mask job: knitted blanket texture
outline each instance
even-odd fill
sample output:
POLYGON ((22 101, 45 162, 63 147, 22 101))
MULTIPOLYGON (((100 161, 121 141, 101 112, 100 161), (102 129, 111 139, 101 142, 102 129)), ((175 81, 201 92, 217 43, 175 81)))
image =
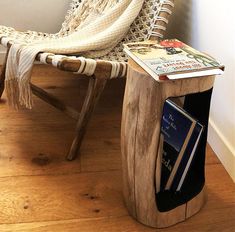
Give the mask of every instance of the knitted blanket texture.
POLYGON ((105 55, 119 43, 124 38, 132 23, 138 15, 142 7, 144 0, 84 0, 80 5, 76 11, 76 17, 70 22, 70 26, 76 28, 73 33, 66 36, 55 38, 50 38, 29 43, 15 43, 11 46, 8 57, 6 69, 6 79, 5 83, 9 104, 17 108, 21 105, 31 109, 33 105, 30 82, 33 64, 38 53, 41 52, 47 52, 57 54, 74 54, 84 56, 91 58, 100 57, 101 54, 105 55))

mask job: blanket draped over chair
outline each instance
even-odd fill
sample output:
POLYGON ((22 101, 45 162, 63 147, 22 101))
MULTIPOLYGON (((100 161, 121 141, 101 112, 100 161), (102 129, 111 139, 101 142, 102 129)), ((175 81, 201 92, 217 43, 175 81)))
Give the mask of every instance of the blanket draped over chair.
POLYGON ((31 109, 33 104, 31 93, 30 82, 32 69, 35 58, 39 52, 45 52, 59 54, 74 54, 92 58, 99 57, 108 53, 121 41, 128 31, 132 23, 138 15, 145 0, 84 0, 79 6, 76 13, 77 17, 70 21, 70 25, 72 28, 76 24, 76 30, 72 33, 66 36, 55 38, 50 38, 29 43, 15 43, 11 46, 8 57, 6 69, 6 88, 9 104, 17 108, 21 105, 31 109))

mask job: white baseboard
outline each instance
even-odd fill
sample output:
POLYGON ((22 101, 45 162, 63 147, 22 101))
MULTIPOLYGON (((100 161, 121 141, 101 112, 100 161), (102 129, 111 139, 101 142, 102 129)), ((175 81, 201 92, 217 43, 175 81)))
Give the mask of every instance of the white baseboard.
POLYGON ((235 152, 233 148, 226 138, 225 138, 223 134, 218 128, 214 122, 210 118, 209 127, 208 141, 214 151, 231 177, 235 183, 235 152))

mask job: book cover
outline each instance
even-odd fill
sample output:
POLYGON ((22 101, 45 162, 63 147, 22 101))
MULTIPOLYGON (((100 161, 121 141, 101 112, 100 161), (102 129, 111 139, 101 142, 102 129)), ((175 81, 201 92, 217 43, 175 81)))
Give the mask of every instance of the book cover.
POLYGON ((197 122, 185 151, 181 161, 174 178, 172 183, 171 190, 176 191, 180 191, 184 183, 184 181, 190 168, 192 162, 199 143, 203 130, 203 126, 199 123, 197 122))
POLYGON ((156 166, 155 181, 156 193, 159 193, 161 190, 161 176, 162 164, 163 148, 164 137, 163 134, 160 134, 159 143, 158 153, 157 155, 156 166))
POLYGON ((164 40, 160 42, 152 41, 148 41, 133 43, 124 44, 124 50, 130 57, 147 71, 152 77, 158 81, 161 81, 171 79, 176 79, 210 75, 222 74, 224 69, 223 65, 210 56, 200 52, 195 49, 176 39, 170 40, 164 40))
POLYGON ((196 146, 195 145, 200 134, 200 130, 195 128, 203 127, 192 117, 186 112, 171 101, 167 100, 164 105, 162 120, 161 125, 161 133, 164 137, 163 147, 162 164, 161 172, 160 191, 172 189, 172 184, 174 183, 175 190, 181 187, 190 165, 195 152, 196 146), (176 183, 176 176, 178 181, 176 183), (183 179, 180 178, 184 175, 183 179), (199 131, 199 133, 196 132, 199 131))

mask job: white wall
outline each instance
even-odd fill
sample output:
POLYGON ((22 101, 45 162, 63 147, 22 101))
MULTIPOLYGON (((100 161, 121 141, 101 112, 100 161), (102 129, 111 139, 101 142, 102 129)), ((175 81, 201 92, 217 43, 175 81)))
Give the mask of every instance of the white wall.
POLYGON ((209 140, 214 149, 232 176, 235 182, 235 17, 234 12, 235 4, 234 0, 224 0, 222 4, 215 4, 213 0, 195 0, 193 5, 196 24, 194 24, 194 37, 193 44, 202 49, 208 48, 208 52, 222 61, 227 68, 223 77, 218 77, 215 84, 215 91, 212 99, 211 116, 211 124, 209 140), (212 6, 209 19, 208 18, 206 8, 208 9, 212 6), (195 39, 198 32, 201 34, 198 40, 195 39))
POLYGON ((234 15, 235 4, 235 0, 226 0, 222 1, 214 0, 176 0, 176 11, 170 26, 171 30, 169 36, 177 37, 193 46, 193 47, 210 54, 225 64, 226 68, 224 75, 216 78, 212 99, 212 103, 210 117, 209 137, 208 138, 210 144, 235 182, 235 13, 234 15))
MULTIPOLYGON (((226 71, 224 75, 216 79, 212 102, 210 121, 209 142, 216 153, 234 180, 235 182, 235 16, 234 14, 235 4, 234 0, 226 0, 222 1, 214 0, 176 0, 176 6, 174 15, 170 25, 168 36, 178 38, 200 50, 210 54, 223 62, 226 66, 226 71)), ((67 10, 69 0, 19 0, 8 0, 6 1, 0 1, 0 20, 1 24, 15 27, 21 30, 29 29, 48 32, 54 32, 58 31, 63 20, 64 15, 67 10)))
POLYGON ((27 29, 43 31, 48 32, 55 32, 59 30, 62 21, 63 21, 66 10, 67 12, 69 0, 39 0, 41 1, 35 0, 8 0, 6 1, 0 1, 0 21, 2 25, 12 26, 20 30, 27 30, 27 29))
MULTIPOLYGON (((4 1, 0 0, 0 25, 4 25, 13 27, 19 30, 31 30, 54 33, 59 30, 64 19, 65 14, 68 9, 70 0, 10 0, 4 1)), ((0 63, 3 58, 3 52, 4 50, 1 46, 0 51, 0 63)))

